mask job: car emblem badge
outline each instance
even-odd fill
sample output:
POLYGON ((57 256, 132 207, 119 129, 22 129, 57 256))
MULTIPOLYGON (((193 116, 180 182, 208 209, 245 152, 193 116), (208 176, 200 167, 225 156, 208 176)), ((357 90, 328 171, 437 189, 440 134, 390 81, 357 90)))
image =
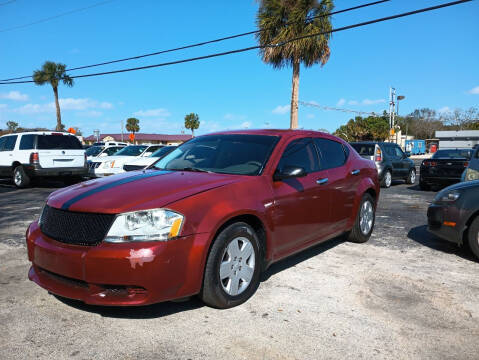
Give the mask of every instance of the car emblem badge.
POLYGON ((62 154, 65 154, 65 151, 62 151, 62 154))
POLYGON ((451 163, 447 163, 447 165, 451 166, 453 164, 451 163))

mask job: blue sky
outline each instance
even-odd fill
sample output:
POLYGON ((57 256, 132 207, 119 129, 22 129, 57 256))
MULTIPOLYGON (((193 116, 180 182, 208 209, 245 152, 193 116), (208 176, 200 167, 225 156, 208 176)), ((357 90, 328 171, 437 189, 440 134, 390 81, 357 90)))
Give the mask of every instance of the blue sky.
MULTIPOLYGON (((301 68, 299 100, 369 112, 386 110, 389 86, 393 85, 406 99, 401 102, 399 111, 404 114, 418 107, 427 107, 443 111, 457 107, 466 108, 479 105, 479 48, 476 43, 479 36, 479 1, 333 34, 331 42, 331 58, 324 67, 301 68)), ((134 116, 140 119, 141 132, 158 133, 178 133, 183 130, 184 115, 193 111, 199 114, 201 122, 198 134, 230 128, 289 127, 289 109, 291 85, 291 68, 276 70, 261 61, 257 50, 249 52, 167 67, 77 80, 73 88, 59 87, 63 122, 68 126, 78 126, 86 136, 98 128, 103 133, 120 132, 121 120, 134 116)), ((255 29, 257 1, 189 1, 117 0, 88 10, 12 31, 3 30, 98 2, 93 0, 79 2, 18 0, 0 7, 0 79, 30 74, 47 60, 64 63, 71 67, 83 65, 165 49, 255 29)), ((25 127, 42 126, 53 128, 56 122, 51 87, 28 84, 0 85, 0 128, 4 128, 6 121, 13 120, 25 127)), ((76 71, 71 74, 86 73, 159 63, 255 45, 255 38, 251 36, 221 43, 114 65, 76 71)), ((333 19, 333 26, 337 27, 446 2, 437 0, 393 0, 388 3, 337 15, 333 19)), ((352 118, 352 114, 300 106, 299 127, 332 131, 352 118)), ((338 0, 334 2, 337 10, 369 1, 338 0)))

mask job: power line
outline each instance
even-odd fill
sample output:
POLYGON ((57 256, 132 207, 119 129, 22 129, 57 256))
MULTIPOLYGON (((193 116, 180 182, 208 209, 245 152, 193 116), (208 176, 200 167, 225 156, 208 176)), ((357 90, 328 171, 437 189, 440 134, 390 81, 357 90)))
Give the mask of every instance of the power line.
POLYGON ((360 111, 349 109, 334 107, 324 106, 313 102, 309 102, 299 101, 299 104, 309 107, 314 107, 322 109, 327 110, 339 111, 347 113, 354 113, 359 115, 378 116, 383 116, 379 113, 373 112, 368 112, 360 111))
MULTIPOLYGON (((100 2, 85 7, 79 8, 62 13, 52 16, 34 21, 29 23, 8 28, 2 29, 0 29, 0 33, 6 32, 23 28, 42 23, 58 18, 75 13, 83 11, 112 2, 117 0, 108 0, 100 2)), ((0 4, 1 5, 5 5, 10 2, 6 2, 7 3, 0 4)), ((11 2, 15 1, 17 0, 12 0, 11 2)))
MULTIPOLYGON (((65 71, 71 71, 89 68, 106 65, 138 59, 187 49, 202 46, 227 40, 229 40, 254 34, 264 31, 265 30, 256 30, 224 37, 206 41, 183 46, 165 50, 119 59, 88 65, 70 68, 65 71)), ((306 18, 306 21, 311 21, 317 18, 330 16, 363 8, 391 1, 392 0, 380 0, 336 11, 312 17, 306 18)), ((0 80, 2 82, 31 78, 32 74, 27 76, 24 76, 0 80)), ((298 22, 290 22, 285 24, 285 26, 293 24, 298 22)))
MULTIPOLYGON (((172 65, 189 62, 238 53, 249 51, 262 48, 283 46, 287 44, 298 40, 332 33, 360 27, 372 24, 408 16, 451 6, 472 1, 473 0, 460 0, 456 1, 403 13, 389 16, 359 23, 338 28, 323 32, 301 36, 287 40, 277 44, 260 45, 239 49, 197 57, 162 63, 158 64, 136 67, 116 70, 103 72, 72 76, 72 78, 80 78, 98 76, 119 73, 141 70, 172 65)), ((35 81, 31 80, 27 81, 0 82, 0 85, 27 83, 31 83, 35 81)))
POLYGON ((10 4, 18 0, 8 0, 10 1, 6 1, 2 3, 0 3, 0 6, 2 6, 10 4))

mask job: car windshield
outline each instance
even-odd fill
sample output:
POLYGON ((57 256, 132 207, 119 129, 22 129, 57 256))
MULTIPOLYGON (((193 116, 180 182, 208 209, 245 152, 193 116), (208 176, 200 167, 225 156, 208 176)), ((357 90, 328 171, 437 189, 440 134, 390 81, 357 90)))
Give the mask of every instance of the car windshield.
POLYGON ((49 150, 60 149, 64 150, 77 149, 83 149, 83 148, 80 142, 75 136, 69 135, 64 135, 60 134, 58 135, 38 135, 37 140, 37 149, 42 150, 49 150))
POLYGON ((94 146, 89 148, 86 150, 86 155, 89 156, 96 156, 102 151, 102 147, 98 146, 94 146))
POLYGON ((372 156, 374 155, 375 145, 373 144, 362 144, 356 143, 350 145, 361 155, 368 156, 372 156))
POLYGON ((150 157, 154 157, 158 158, 163 156, 170 152, 171 151, 177 147, 174 146, 165 146, 160 149, 156 151, 152 154, 151 153, 150 157))
POLYGON ((131 145, 133 146, 128 146, 124 148, 116 153, 115 152, 115 156, 138 156, 142 154, 147 147, 148 146, 136 145, 131 145))
POLYGON ((225 135, 208 135, 195 138, 180 146, 158 161, 153 167, 157 169, 168 170, 201 171, 230 174, 247 175, 256 175, 260 174, 272 151, 278 139, 276 136, 272 136, 241 134, 229 134, 225 135))
POLYGON ((463 158, 470 159, 472 154, 472 150, 470 149, 447 149, 443 150, 438 150, 432 157, 433 159, 448 158, 463 158))

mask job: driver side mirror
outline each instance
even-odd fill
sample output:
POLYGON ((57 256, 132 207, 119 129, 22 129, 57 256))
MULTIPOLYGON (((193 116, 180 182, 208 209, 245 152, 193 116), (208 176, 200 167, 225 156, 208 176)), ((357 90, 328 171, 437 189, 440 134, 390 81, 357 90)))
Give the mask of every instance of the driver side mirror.
POLYGON ((411 152, 410 151, 406 151, 405 153, 406 157, 410 158, 409 157, 411 156, 411 152))
POLYGON ((307 175, 305 169, 301 167, 291 166, 286 166, 282 169, 277 169, 273 176, 273 180, 276 181, 280 181, 286 179, 294 178, 303 177, 307 175))

